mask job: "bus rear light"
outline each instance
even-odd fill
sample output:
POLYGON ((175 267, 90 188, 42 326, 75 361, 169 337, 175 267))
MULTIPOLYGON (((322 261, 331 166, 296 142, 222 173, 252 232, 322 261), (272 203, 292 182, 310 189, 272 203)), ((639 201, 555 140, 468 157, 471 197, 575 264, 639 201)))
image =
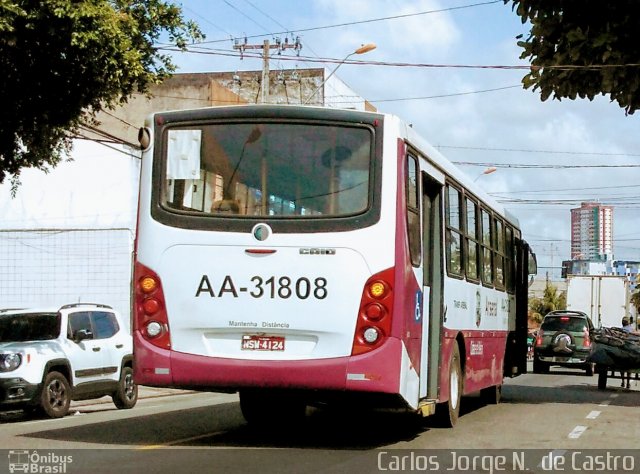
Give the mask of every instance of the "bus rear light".
POLYGON ((134 302, 133 306, 134 314, 134 330, 138 331, 142 336, 152 344, 163 349, 169 349, 171 345, 170 331, 163 290, 161 281, 158 275, 153 271, 140 263, 136 262, 134 270, 135 274, 134 279, 136 283, 134 291, 134 302))
POLYGON ((388 287, 385 282, 380 280, 376 280, 368 284, 369 292, 372 297, 379 300, 384 298, 388 292, 388 287))
POLYGON ((150 321, 146 326, 146 332, 148 337, 151 338, 155 338, 159 336, 163 331, 163 328, 161 324, 156 321, 150 321))
POLYGON ((144 312, 148 315, 152 315, 156 313, 160 310, 161 306, 158 300, 154 298, 149 298, 145 299, 142 306, 143 306, 144 312))
POLYGON ((392 267, 370 277, 363 288, 354 337, 352 347, 352 356, 368 352, 380 346, 384 341, 386 336, 390 334, 391 327, 393 300, 394 268, 392 267))
POLYGON ((367 319, 373 321, 377 321, 383 318, 387 312, 386 308, 382 305, 378 303, 373 303, 366 306, 364 310, 365 315, 367 319))
POLYGON ((373 327, 367 327, 363 333, 363 337, 366 342, 370 344, 374 344, 379 339, 380 335, 379 331, 377 328, 373 327))
POLYGON ((141 278, 140 283, 139 281, 140 288, 143 293, 149 294, 156 290, 156 289, 158 285, 157 281, 153 278, 148 276, 144 276, 146 277, 141 278))

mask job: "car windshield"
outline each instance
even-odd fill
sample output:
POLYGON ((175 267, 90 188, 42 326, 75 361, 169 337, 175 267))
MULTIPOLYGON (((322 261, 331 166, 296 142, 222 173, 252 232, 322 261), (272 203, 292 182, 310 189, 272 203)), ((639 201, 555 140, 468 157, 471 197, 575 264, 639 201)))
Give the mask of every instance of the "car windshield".
POLYGON ((588 324, 585 318, 566 316, 555 316, 545 318, 541 327, 545 331, 559 331, 561 330, 575 332, 581 332, 588 328, 588 324))
POLYGON ((0 342, 21 342, 56 339, 60 331, 60 315, 57 313, 27 313, 23 314, 4 315, 0 316, 0 342))

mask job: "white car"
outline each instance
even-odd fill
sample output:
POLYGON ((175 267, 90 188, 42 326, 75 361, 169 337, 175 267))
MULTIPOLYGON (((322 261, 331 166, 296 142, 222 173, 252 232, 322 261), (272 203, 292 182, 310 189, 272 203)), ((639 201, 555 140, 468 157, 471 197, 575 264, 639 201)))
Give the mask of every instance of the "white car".
POLYGON ((46 309, 0 310, 0 409, 39 409, 51 418, 64 417, 68 412, 71 401, 111 396, 117 408, 125 409, 132 408, 137 403, 138 389, 133 380, 132 338, 123 326, 121 316, 108 305, 79 303, 46 309))

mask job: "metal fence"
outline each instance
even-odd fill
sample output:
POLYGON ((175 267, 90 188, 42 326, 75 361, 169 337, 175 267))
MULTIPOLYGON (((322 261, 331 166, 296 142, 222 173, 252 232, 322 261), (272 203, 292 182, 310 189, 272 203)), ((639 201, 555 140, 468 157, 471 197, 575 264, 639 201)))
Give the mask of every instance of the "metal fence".
POLYGON ((0 308, 60 305, 78 302, 87 302, 108 304, 121 312, 125 320, 129 322, 130 306, 131 263, 133 248, 133 230, 125 228, 103 229, 56 229, 0 230, 0 308))

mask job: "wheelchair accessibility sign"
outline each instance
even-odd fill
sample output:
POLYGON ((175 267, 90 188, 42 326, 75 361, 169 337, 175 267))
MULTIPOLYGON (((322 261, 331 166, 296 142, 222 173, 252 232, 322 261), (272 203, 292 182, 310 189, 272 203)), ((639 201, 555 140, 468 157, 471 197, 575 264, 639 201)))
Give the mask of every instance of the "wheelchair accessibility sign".
POLYGON ((9 473, 35 473, 64 474, 68 472, 68 464, 72 464, 73 460, 71 455, 60 455, 50 452, 43 454, 39 454, 38 451, 22 450, 9 450, 8 455, 9 473))

